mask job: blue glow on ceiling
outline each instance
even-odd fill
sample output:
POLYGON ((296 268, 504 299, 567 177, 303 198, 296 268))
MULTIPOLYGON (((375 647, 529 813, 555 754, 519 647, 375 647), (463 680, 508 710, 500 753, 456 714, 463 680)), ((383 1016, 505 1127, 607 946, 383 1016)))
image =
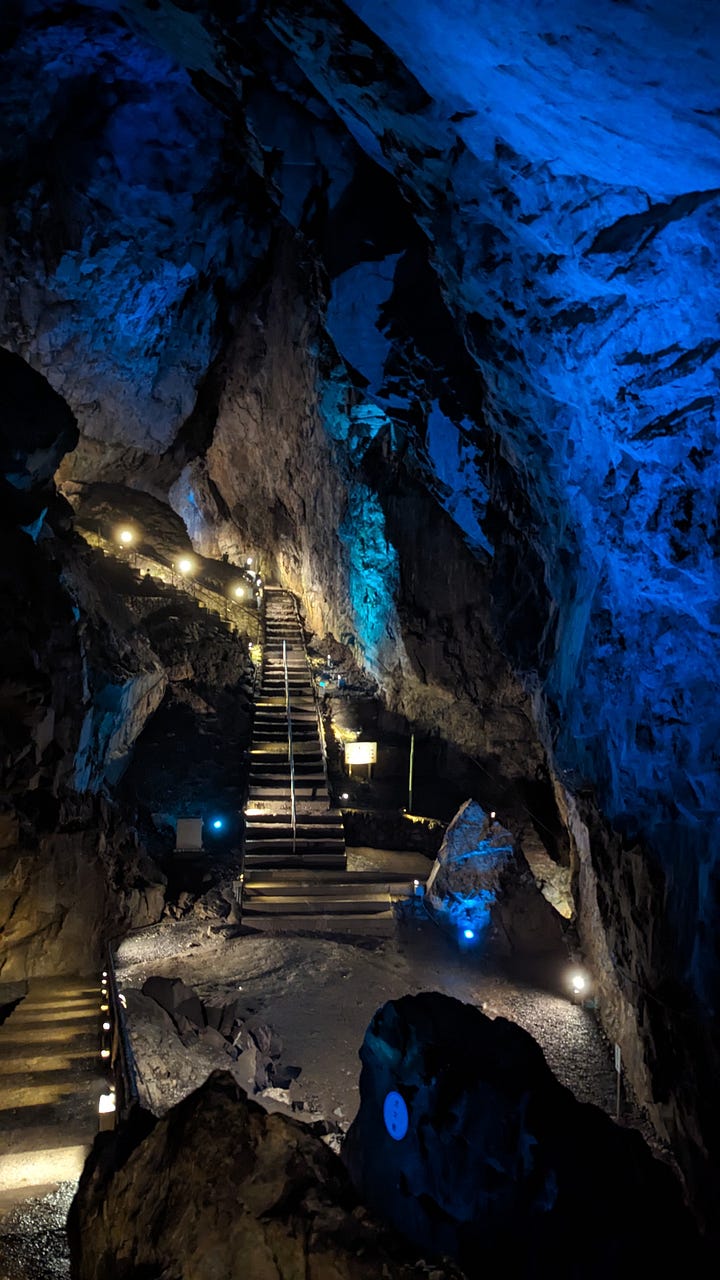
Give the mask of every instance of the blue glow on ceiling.
POLYGON ((217 347, 218 299, 209 282, 220 272, 225 290, 237 288, 257 250, 257 237, 244 221, 234 192, 220 181, 226 144, 224 119, 194 88, 187 72, 161 51, 110 20, 51 26, 24 34, 9 56, 17 88, 12 110, 23 114, 31 146, 52 146, 56 161, 52 195, 40 184, 24 194, 16 216, 43 224, 49 198, 58 212, 52 234, 60 252, 48 268, 45 285, 47 301, 32 358, 77 410, 84 425, 101 404, 104 416, 121 424, 124 435, 163 449, 193 405, 198 385, 217 347))
POLYGON ((444 487, 439 494, 442 505, 466 536, 470 546, 492 555, 492 547, 485 535, 481 523, 487 510, 488 493, 479 473, 476 446, 463 438, 463 427, 468 428, 471 424, 464 422, 459 427, 442 412, 437 402, 433 402, 427 422, 426 449, 435 474, 444 487))
POLYGON ((382 332, 381 309, 392 293, 396 265, 401 255, 390 255, 382 261, 361 262, 347 270, 333 281, 332 294, 327 311, 327 326, 340 355, 368 381, 367 394, 381 398, 386 358, 391 346, 389 338, 382 332))

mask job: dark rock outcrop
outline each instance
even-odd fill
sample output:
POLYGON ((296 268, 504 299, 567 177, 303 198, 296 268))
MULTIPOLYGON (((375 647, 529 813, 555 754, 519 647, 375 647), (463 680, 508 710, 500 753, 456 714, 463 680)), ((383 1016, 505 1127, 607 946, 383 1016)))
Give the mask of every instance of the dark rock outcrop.
POLYGON ((490 1020, 476 1009, 434 992, 389 1002, 374 1016, 361 1049, 360 1110, 347 1135, 342 1155, 366 1203, 426 1250, 453 1255, 473 1278, 483 1276, 492 1265, 515 1277, 598 1277, 662 1271, 670 1250, 676 1250, 694 1274, 702 1274, 697 1243, 671 1171, 654 1160, 639 1134, 621 1129, 595 1107, 580 1104, 553 1076, 536 1042, 520 1027, 503 1019, 490 1020), (405 1136, 392 1137, 384 1122, 384 1106, 391 1091, 403 1098, 409 1122, 405 1136))
MULTIPOLYGON (((140 1280, 153 1274, 198 1280, 228 1280, 239 1275, 258 1280, 374 1280, 383 1275, 402 1280, 426 1276, 435 1269, 413 1261, 412 1251, 371 1220, 360 1205, 341 1162, 310 1128, 282 1115, 270 1115, 246 1097, 229 1075, 219 1072, 154 1125, 142 1114, 116 1135, 99 1137, 85 1168, 69 1219, 74 1280, 140 1280)), ((451 1264, 441 1274, 449 1280, 460 1275, 451 1264)))

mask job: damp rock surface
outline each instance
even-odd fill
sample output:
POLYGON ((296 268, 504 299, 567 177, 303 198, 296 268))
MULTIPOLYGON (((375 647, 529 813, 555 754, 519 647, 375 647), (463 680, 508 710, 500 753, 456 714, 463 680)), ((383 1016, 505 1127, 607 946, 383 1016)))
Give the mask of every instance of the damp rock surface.
POLYGON ((599 1277, 618 1266, 624 1275, 651 1263, 661 1269, 670 1247, 700 1265, 696 1239, 678 1187, 668 1170, 656 1162, 638 1134, 621 1130, 594 1106, 580 1105, 552 1074, 537 1043, 524 1030, 500 1017, 492 1021, 477 1010, 436 992, 389 1002, 372 1019, 361 1050, 360 1109, 343 1146, 343 1157, 362 1195, 401 1231, 431 1252, 453 1254, 473 1277, 485 1274, 488 1263, 501 1263, 515 1276, 599 1277), (592 1206, 594 1226, 591 1250, 586 1237, 588 1205, 592 1206))
MULTIPOLYGON (((414 1259, 412 1248, 400 1244, 395 1234, 377 1225, 359 1203, 341 1162, 312 1130, 284 1116, 270 1115, 247 1097, 227 1073, 217 1072, 154 1125, 146 1116, 111 1138, 98 1141, 86 1167, 70 1216, 70 1236, 76 1280, 129 1280, 150 1274, 172 1274, 180 1280, 219 1280, 247 1274, 255 1280, 355 1280, 386 1275, 402 1280, 429 1275, 430 1267, 414 1259)), ((460 1273, 450 1264, 442 1275, 459 1278, 460 1273)))

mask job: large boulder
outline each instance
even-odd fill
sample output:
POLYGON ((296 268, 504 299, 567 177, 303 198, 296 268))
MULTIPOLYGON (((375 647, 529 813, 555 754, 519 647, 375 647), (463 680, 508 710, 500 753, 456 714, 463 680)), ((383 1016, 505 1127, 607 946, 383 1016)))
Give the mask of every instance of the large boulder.
POLYGON ((541 893, 523 855, 516 847, 511 833, 487 814, 477 802, 468 799, 461 807, 447 830, 427 883, 427 903, 440 922, 455 929, 463 936, 465 930, 472 930, 473 941, 505 954, 516 952, 538 952, 557 949, 562 939, 560 918, 541 893))
MULTIPOLYGON (((75 1280, 134 1280, 159 1276, 182 1280, 297 1280, 362 1280, 390 1275, 400 1280, 428 1275, 428 1270, 396 1236, 372 1222, 360 1206, 342 1163, 310 1128, 280 1114, 270 1115, 247 1098, 228 1074, 216 1071, 204 1085, 155 1123, 143 1112, 115 1135, 100 1135, 85 1167, 68 1220, 75 1280)), ((451 1265, 442 1271, 443 1277, 460 1277, 451 1265)))
POLYGON ((348 1133, 342 1153, 360 1193, 369 1205, 427 1252, 454 1255, 469 1277, 486 1276, 493 1261, 514 1278, 549 1276, 564 1278, 658 1273, 674 1247, 685 1260, 689 1274, 698 1275, 694 1235, 671 1172, 654 1159, 638 1132, 622 1130, 597 1108, 579 1103, 554 1077, 538 1045, 526 1031, 504 1019, 491 1020, 475 1008, 434 992, 388 1002, 375 1014, 361 1049, 360 1110, 348 1133))

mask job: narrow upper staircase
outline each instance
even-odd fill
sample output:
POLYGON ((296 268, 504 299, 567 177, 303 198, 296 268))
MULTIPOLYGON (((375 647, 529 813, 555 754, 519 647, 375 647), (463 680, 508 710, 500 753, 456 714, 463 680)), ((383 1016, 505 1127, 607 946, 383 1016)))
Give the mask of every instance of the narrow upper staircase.
POLYGON ((248 802, 246 812, 245 866, 248 872, 258 869, 330 869, 344 871, 346 863, 344 834, 340 812, 331 808, 324 750, 312 677, 294 597, 289 592, 268 588, 265 594, 265 637, 261 683, 256 703, 252 746, 248 802))

